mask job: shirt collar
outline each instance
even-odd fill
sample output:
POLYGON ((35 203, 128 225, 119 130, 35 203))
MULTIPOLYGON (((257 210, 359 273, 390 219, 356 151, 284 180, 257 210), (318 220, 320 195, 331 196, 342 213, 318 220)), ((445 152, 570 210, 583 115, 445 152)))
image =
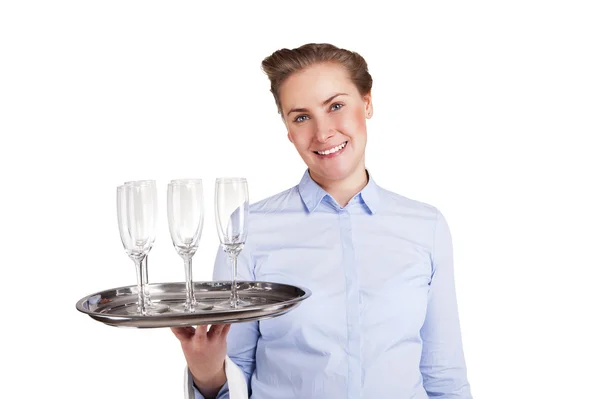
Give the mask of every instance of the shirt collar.
POLYGON ((321 188, 311 177, 307 168, 299 184, 299 192, 302 199, 309 213, 313 212, 323 199, 324 197, 329 195, 326 191, 321 188))
MULTIPOLYGON (((304 174, 299 184, 299 193, 309 213, 312 213, 326 196, 328 196, 334 201, 329 194, 314 181, 311 177, 308 168, 304 174)), ((369 180, 367 184, 354 198, 360 197, 372 215, 376 212, 379 202, 379 188, 376 184, 371 175, 367 170, 369 180)))
POLYGON ((375 182, 371 174, 367 169, 368 178, 368 182, 367 184, 360 193, 360 195, 365 203, 371 214, 375 214, 378 208, 380 200, 379 186, 375 182))

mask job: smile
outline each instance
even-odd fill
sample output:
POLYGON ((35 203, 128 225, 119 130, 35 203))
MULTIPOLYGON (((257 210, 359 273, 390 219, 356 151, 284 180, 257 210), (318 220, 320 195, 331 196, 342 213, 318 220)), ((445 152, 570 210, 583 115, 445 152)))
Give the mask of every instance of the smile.
POLYGON ((331 148, 327 150, 321 151, 315 151, 313 152, 319 155, 328 155, 336 153, 343 149, 347 144, 349 142, 347 141, 335 147, 331 148))

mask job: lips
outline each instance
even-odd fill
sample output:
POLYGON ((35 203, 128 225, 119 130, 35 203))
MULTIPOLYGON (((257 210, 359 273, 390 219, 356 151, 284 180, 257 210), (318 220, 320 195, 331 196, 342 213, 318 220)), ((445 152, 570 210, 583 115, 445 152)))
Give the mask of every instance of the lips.
POLYGON ((322 156, 327 156, 336 154, 343 150, 346 146, 348 142, 349 141, 346 141, 334 147, 330 147, 330 148, 319 151, 312 151, 316 154, 322 156))

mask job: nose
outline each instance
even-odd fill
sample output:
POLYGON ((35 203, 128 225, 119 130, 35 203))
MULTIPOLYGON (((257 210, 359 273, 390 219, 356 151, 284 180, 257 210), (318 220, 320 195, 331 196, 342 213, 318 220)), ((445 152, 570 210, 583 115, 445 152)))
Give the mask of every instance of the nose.
POLYGON ((316 127, 315 138, 319 143, 326 143, 329 139, 335 135, 335 130, 332 124, 326 118, 322 118, 317 121, 316 127))

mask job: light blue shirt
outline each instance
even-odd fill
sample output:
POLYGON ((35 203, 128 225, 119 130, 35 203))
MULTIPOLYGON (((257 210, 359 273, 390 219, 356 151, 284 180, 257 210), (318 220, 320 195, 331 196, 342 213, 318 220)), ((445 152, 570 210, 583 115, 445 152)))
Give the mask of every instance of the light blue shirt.
MULTIPOLYGON (((365 188, 343 208, 311 178, 307 171, 298 186, 250 206, 247 243, 239 258, 239 279, 275 282, 302 286, 312 290, 312 296, 291 312, 273 319, 232 325, 228 338, 228 356, 244 371, 253 399, 305 399, 383 399, 472 398, 464 360, 454 284, 452 244, 448 226, 443 216, 435 207, 403 197, 377 186, 371 176, 365 188)), ((214 280, 230 280, 231 268, 223 251, 218 252, 214 272, 214 280)), ((229 398, 227 383, 218 394, 218 398, 229 398)))

